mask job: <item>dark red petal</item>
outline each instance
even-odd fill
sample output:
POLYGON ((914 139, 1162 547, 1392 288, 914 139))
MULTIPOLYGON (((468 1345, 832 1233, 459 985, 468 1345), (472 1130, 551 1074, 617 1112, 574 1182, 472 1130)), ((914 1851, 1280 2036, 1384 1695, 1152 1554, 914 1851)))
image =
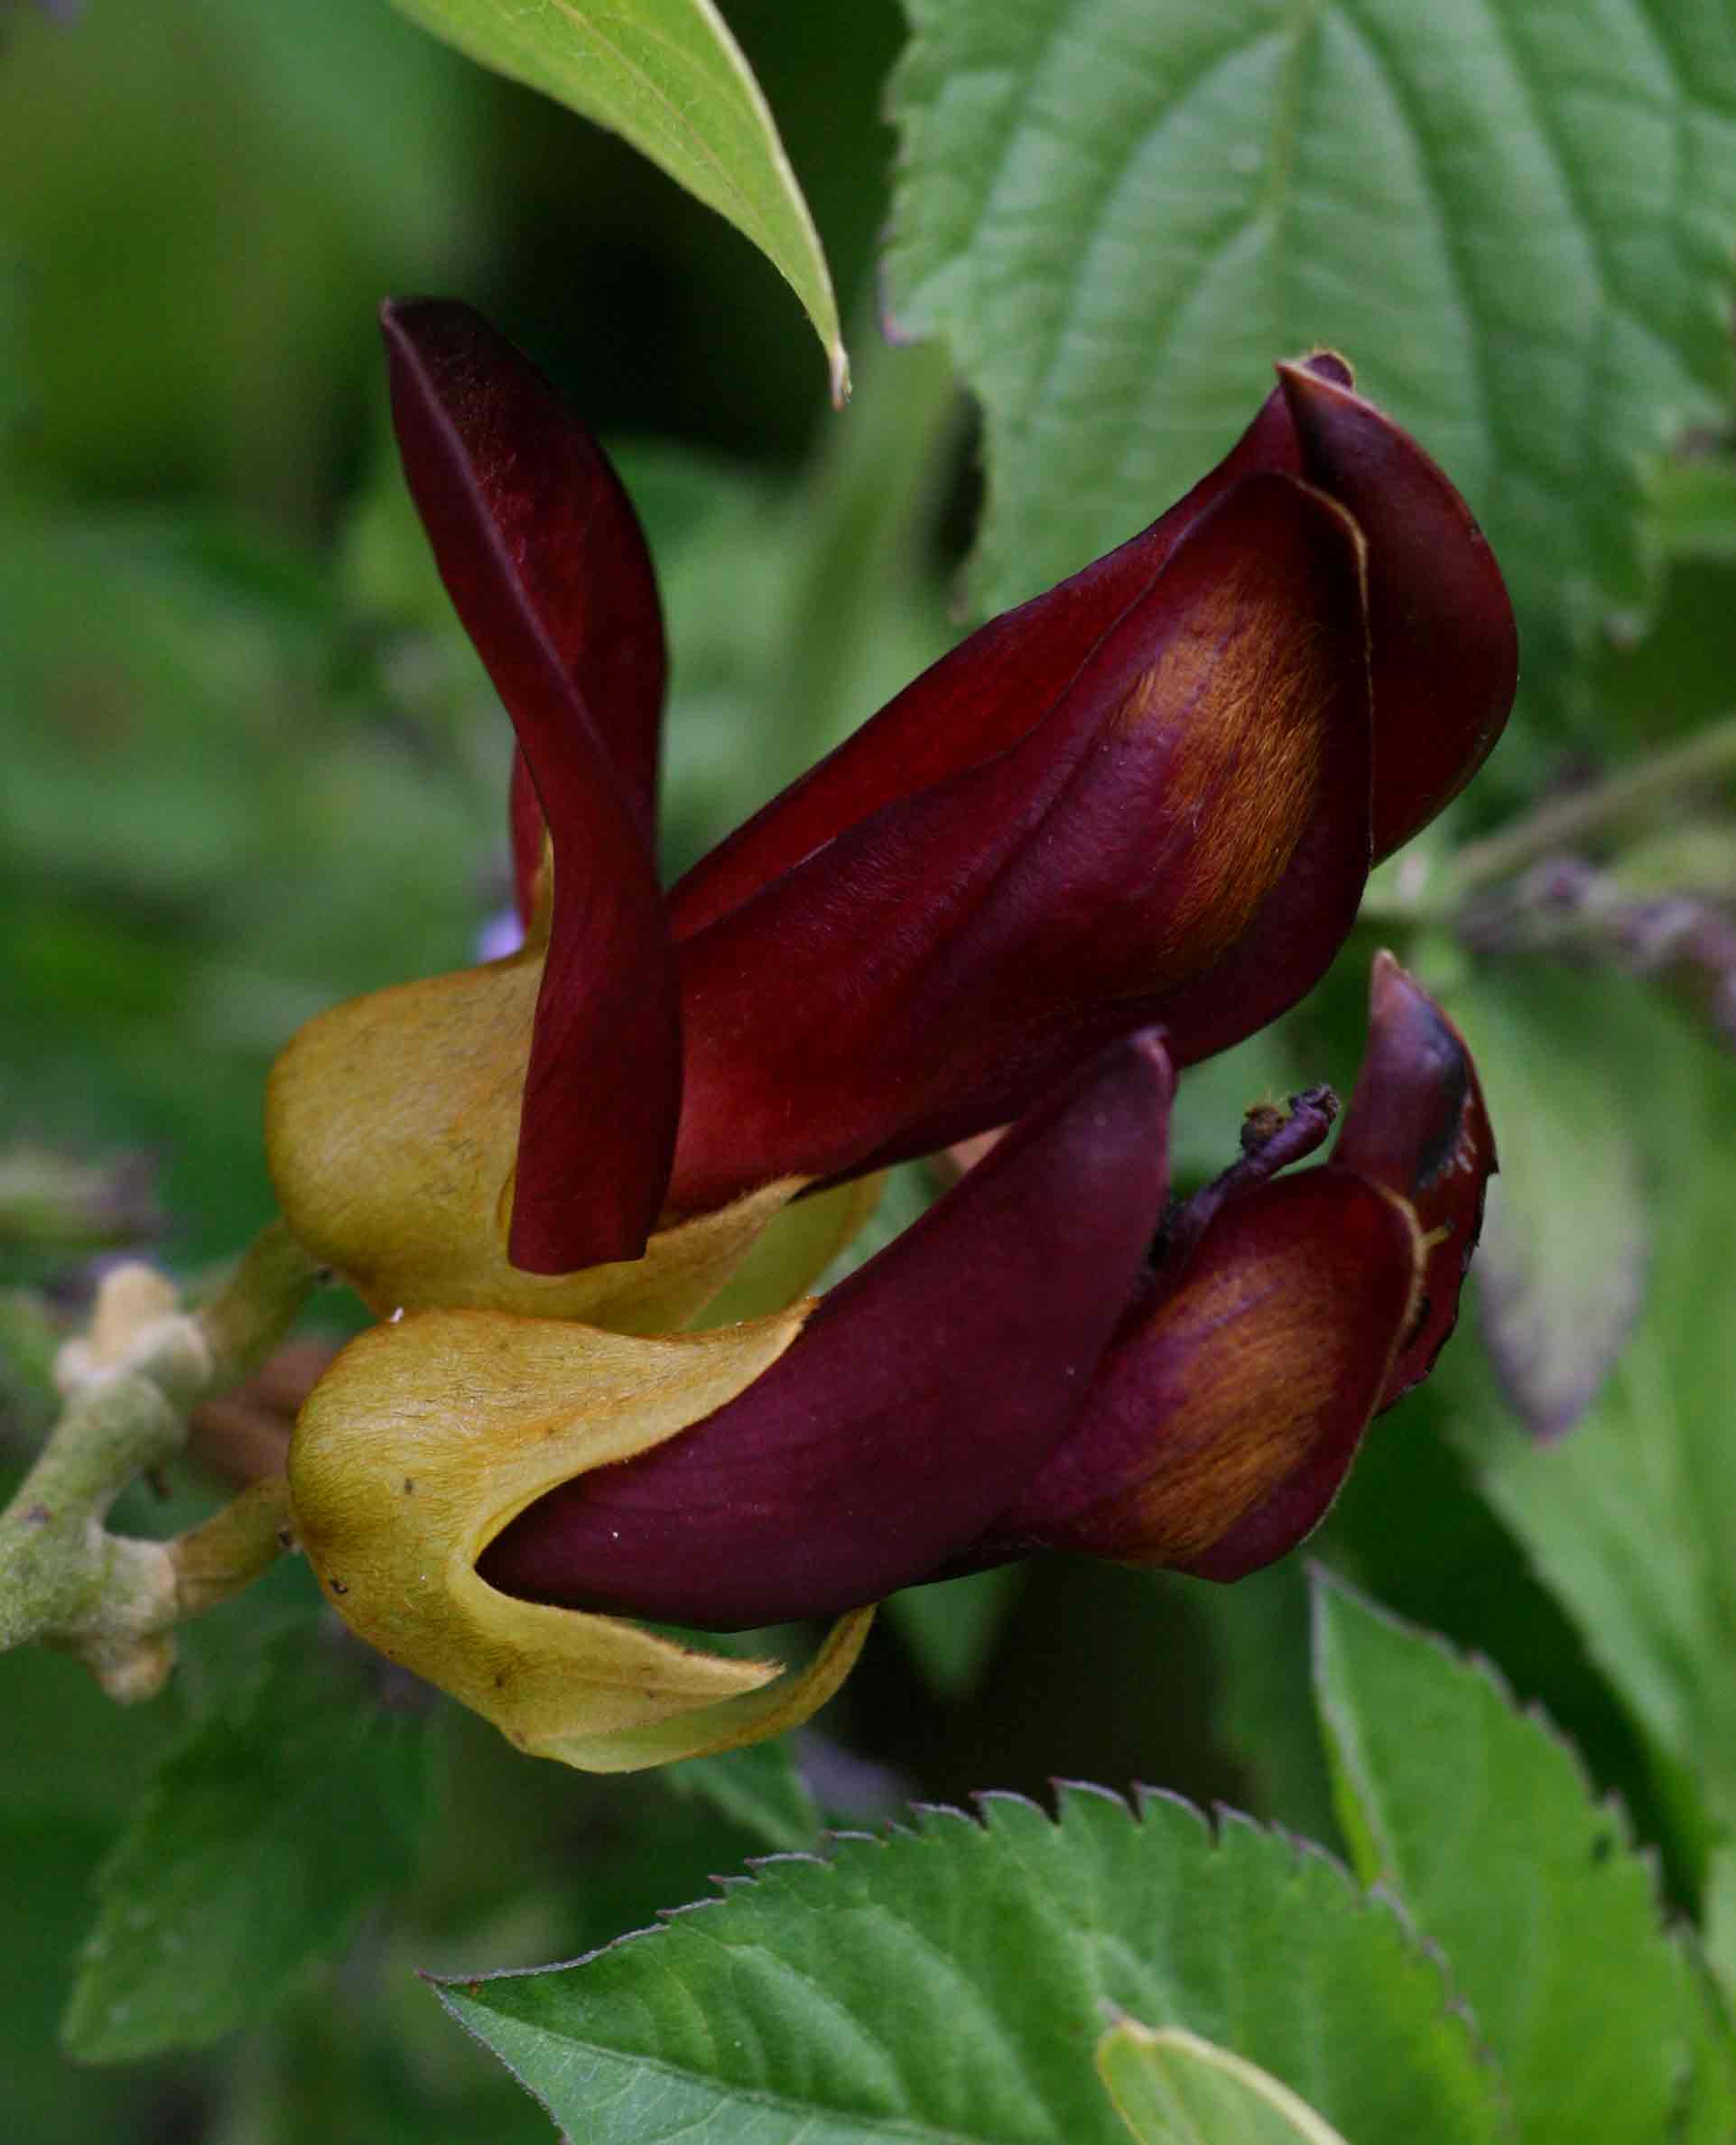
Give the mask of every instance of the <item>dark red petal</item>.
MULTIPOLYGON (((424 506, 414 470, 408 472, 450 593, 491 675, 497 657, 515 667, 523 610, 532 616, 548 651, 565 673, 648 833, 653 832, 666 663, 661 610, 649 554, 635 510, 606 455, 536 368, 471 308, 450 300, 387 301, 381 314, 393 373, 394 409, 409 469, 402 404, 413 381, 423 409, 419 437, 437 414, 445 442, 431 460, 432 441, 422 438, 423 479, 440 487, 457 480, 470 496, 469 516, 487 529, 461 535, 448 556, 424 506), (504 576, 513 584, 510 597, 496 584, 504 576)), ((561 711, 543 714, 547 748, 559 750, 561 711)))
MULTIPOLYGON (((986 625, 923 673, 845 742, 697 864, 670 895, 676 938, 691 937, 840 832, 893 801, 940 783, 1017 743, 1050 710, 1100 636, 1147 590, 1186 530, 1239 479, 1261 470, 1299 474, 1300 454, 1283 391, 1276 388, 1226 459, 1148 528, 1064 581, 986 625)), ((1323 355, 1306 361, 1328 378, 1351 377, 1341 360, 1323 355)))
POLYGON ((524 1097, 510 1247, 513 1263, 539 1273, 638 1257, 664 1202, 680 1099, 679 1030, 673 957, 645 828, 649 775, 643 710, 661 694, 662 657, 653 588, 636 523, 606 464, 532 367, 466 307, 422 300, 384 309, 394 415, 407 478, 448 590, 513 720, 558 859, 552 923, 524 1097), (595 722, 607 704, 617 708, 607 745, 595 722))
POLYGON ((1462 1286, 1480 1234, 1488 1181, 1498 1166, 1494 1140, 1472 1060, 1461 1034, 1444 1011, 1388 952, 1376 956, 1371 984, 1369 1042, 1332 1159, 1405 1198, 1414 1210, 1427 1247, 1421 1318, 1393 1366, 1379 1406, 1388 1407, 1427 1375, 1456 1323, 1462 1286))
POLYGON ((519 1595, 723 1630, 842 1611, 912 1583, 973 1538, 1063 1437, 1128 1297, 1164 1203, 1170 1072, 1160 1043, 1149 1034, 1119 1043, 1030 1115, 909 1231, 824 1298, 793 1346, 743 1395, 669 1443, 628 1462, 585 1475, 535 1504, 493 1544, 479 1567, 492 1584, 519 1595))
POLYGON ((1304 450, 1304 473, 1347 506, 1367 537, 1375 722, 1373 835, 1376 860, 1396 850, 1444 808, 1487 757, 1504 727, 1515 693, 1518 657, 1516 624, 1498 563, 1462 498, 1436 462, 1374 405, 1312 366, 1283 366, 1279 372, 1304 450))
POLYGON ((543 860, 545 824, 528 764, 522 750, 515 750, 509 788, 508 816, 515 902, 520 922, 528 933, 535 917, 538 902, 538 885, 543 860))
POLYGON ((1351 924, 1367 868, 1369 711, 1358 538, 1339 508, 1291 478, 1258 474, 1231 488, 1178 542, 1156 582, 1103 639, 1050 716, 1009 752, 875 813, 681 947, 687 1091, 672 1202, 694 1212, 785 1172, 830 1176, 920 1153, 1010 1119, 1116 1033, 1159 1022, 1178 1061, 1240 1038, 1309 989, 1351 924), (1277 951, 1270 971, 1251 974, 1232 950, 1249 929, 1277 951), (1212 970, 1230 977, 1230 996, 1202 993, 1195 980, 1212 970), (1277 885, 1300 913, 1275 916, 1267 896, 1277 885))
POLYGON ((984 1562, 1025 1546, 1057 1547, 1217 1579, 1238 1578, 1292 1549, 1323 1516, 1349 1468, 1412 1315, 1420 1256, 1416 1230, 1402 1202, 1331 1165, 1270 1182, 1220 1210, 1176 1283, 1134 1310, 1105 1356, 1073 1435, 967 1561, 984 1562))

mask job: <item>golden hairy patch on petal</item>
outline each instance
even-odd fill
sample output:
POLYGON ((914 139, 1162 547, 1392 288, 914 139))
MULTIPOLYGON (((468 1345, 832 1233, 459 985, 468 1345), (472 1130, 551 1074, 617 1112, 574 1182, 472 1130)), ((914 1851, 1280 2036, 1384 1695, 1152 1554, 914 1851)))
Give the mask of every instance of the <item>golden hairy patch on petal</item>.
MULTIPOLYGON (((402 1308, 460 1305, 652 1332, 682 1326, 715 1295, 804 1180, 791 1177, 756 1190, 723 1209, 656 1231, 644 1258, 551 1277, 521 1272, 506 1256, 522 1094, 543 962, 530 949, 484 967, 402 985, 334 1008, 304 1026, 277 1059, 266 1102, 266 1150, 282 1208, 298 1239, 314 1257, 338 1269, 381 1317, 402 1308)), ((795 1271, 791 1292, 805 1287, 817 1268, 795 1271)))
POLYGON ((1415 1217, 1406 1202, 1373 1184, 1319 1169, 1279 1183, 1224 1210, 1203 1240, 1179 1286, 1117 1351, 1115 1405, 1150 1425, 1144 1460, 1114 1495, 1071 1517, 1054 1540, 1140 1563, 1184 1565, 1203 1555, 1275 1490, 1332 1449, 1345 1464, 1376 1406, 1388 1364, 1414 1321, 1425 1255, 1415 1217))
POLYGON ((1157 988, 1207 967, 1239 940, 1288 864, 1318 805, 1336 725, 1368 722, 1366 617, 1363 607, 1364 547, 1354 524, 1333 503, 1299 485, 1272 481, 1269 505, 1291 523, 1268 552, 1257 547, 1228 564, 1204 591, 1194 590, 1154 661, 1122 699, 1104 731, 1110 752, 1131 761, 1144 735, 1165 744, 1157 803, 1163 825, 1150 859, 1165 898, 1140 933, 1138 987, 1157 988))
POLYGON ((557 1322, 469 1311, 422 1313, 370 1331, 343 1351, 304 1406, 292 1449, 289 1480, 298 1531, 322 1587, 342 1617, 379 1650, 481 1713, 522 1749, 593 1770, 627 1769, 770 1734, 823 1703, 853 1661, 867 1623, 848 1620, 809 1668, 782 1681, 777 1662, 735 1660, 692 1650, 623 1621, 521 1601, 487 1586, 474 1568, 486 1546, 530 1503, 563 1481, 652 1448, 729 1401, 775 1362, 801 1330, 809 1304, 759 1322, 705 1334, 648 1341, 557 1322))

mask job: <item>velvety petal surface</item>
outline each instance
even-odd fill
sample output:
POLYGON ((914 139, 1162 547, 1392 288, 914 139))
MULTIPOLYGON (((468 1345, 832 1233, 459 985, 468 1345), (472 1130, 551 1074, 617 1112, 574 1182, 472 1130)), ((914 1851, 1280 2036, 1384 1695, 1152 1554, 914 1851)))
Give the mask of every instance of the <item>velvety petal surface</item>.
POLYGON ((1369 1042, 1335 1150, 1333 1163, 1358 1172, 1406 1199, 1416 1215, 1426 1249, 1423 1299, 1415 1327, 1393 1365, 1379 1406, 1388 1407, 1426 1376, 1456 1323, 1462 1286, 1481 1231, 1488 1181, 1498 1166, 1493 1136, 1472 1060, 1461 1033, 1430 995, 1385 951, 1376 956, 1371 982, 1369 1042))
POLYGON ((1360 1178, 1330 1165, 1270 1182, 1221 1209, 1176 1280, 1159 1282, 1128 1316, 1104 1359, 1073 1435, 979 1546, 978 1563, 1038 1545, 1225 1580, 1242 1576, 1292 1549, 1322 1518, 1347 1472, 1413 1316, 1421 1262, 1419 1234, 1405 1203, 1360 1178))
POLYGON ((450 300, 388 301, 381 313, 394 395, 394 413, 419 510, 423 488, 458 487, 487 532, 454 529, 449 555, 437 538, 437 558, 461 618, 492 674, 497 659, 515 673, 524 660, 516 607, 526 608, 575 693, 647 831, 654 828, 666 667, 664 627, 652 563, 633 505, 602 450, 537 368, 470 307, 450 300), (494 585, 502 564, 511 577, 511 594, 494 585))
POLYGON ((1103 637, 1049 715, 1010 750, 869 816, 681 946, 686 1090, 671 1205, 692 1212, 792 1169, 825 1177, 921 1153, 1009 1119, 1115 1034, 1159 1021, 1178 1062, 1240 1038, 1305 992, 1350 927, 1366 872, 1369 723, 1360 539, 1339 507, 1291 478, 1261 473, 1235 483, 1187 529, 1150 588, 1103 637), (1236 951, 1250 929, 1273 956, 1256 973, 1236 951), (1268 919, 1266 902, 1287 878, 1286 915, 1268 919), (1213 970, 1230 975, 1230 992, 1194 988, 1213 970))
POLYGON ((590 1471, 541 1499, 494 1543, 481 1567, 493 1585, 518 1595, 711 1628, 747 1627, 852 1608, 919 1578, 974 1537, 1063 1438, 1130 1292, 1164 1202, 1170 1073, 1161 1045, 1148 1035, 1120 1042, 1016 1127, 985 1160, 895 1243, 820 1300, 797 1341, 745 1393, 677 1437, 627 1464, 590 1471))
POLYGON ((1303 451, 1303 472, 1348 507, 1367 537, 1375 720, 1373 832, 1376 860, 1401 846, 1459 793, 1492 749, 1509 716, 1518 677, 1518 633, 1500 570, 1465 502, 1442 469, 1408 434, 1343 382, 1304 364, 1278 368, 1303 451))
MULTIPOLYGON (((1102 634, 1145 593, 1186 530, 1237 481, 1258 471, 1299 474, 1302 454, 1282 388, 1274 391, 1234 448, 1213 470, 1148 528, 1051 590, 990 621, 942 657, 830 755, 698 863, 671 894, 672 916, 678 939, 694 934, 841 832, 888 803, 942 782, 1014 746, 1051 710, 1102 634)), ((1309 370, 1348 385, 1351 376, 1341 360, 1323 352, 1303 362, 1309 370)))
MULTIPOLYGON (((527 935, 538 924, 546 895, 552 893, 543 883, 547 830, 528 764, 521 749, 514 753, 508 800, 508 824, 516 909, 527 935)), ((540 935, 546 940, 546 927, 540 935)))
POLYGON ((795 1725, 834 1691, 860 1649, 868 1616, 844 1620, 806 1667, 784 1676, 777 1662, 721 1659, 608 1618, 585 1616, 497 1593, 476 1573, 478 1554, 502 1524, 553 1481, 668 1438, 749 1384, 787 1349, 802 1324, 799 1312, 701 1337, 636 1341, 552 1320, 441 1310, 376 1327, 343 1351, 302 1409, 288 1470, 297 1529, 319 1581, 346 1620, 382 1653, 460 1698, 525 1750, 592 1770, 620 1770, 731 1746, 795 1725))
POLYGON ((673 959, 649 840, 664 657, 654 588, 636 522, 611 469, 534 367, 467 307, 442 301, 406 301, 384 309, 394 415, 407 478, 452 601, 510 714, 556 854, 552 914, 524 1092, 510 1248, 514 1263, 542 1274, 637 1256, 663 1206, 680 1097, 680 1046, 673 959))

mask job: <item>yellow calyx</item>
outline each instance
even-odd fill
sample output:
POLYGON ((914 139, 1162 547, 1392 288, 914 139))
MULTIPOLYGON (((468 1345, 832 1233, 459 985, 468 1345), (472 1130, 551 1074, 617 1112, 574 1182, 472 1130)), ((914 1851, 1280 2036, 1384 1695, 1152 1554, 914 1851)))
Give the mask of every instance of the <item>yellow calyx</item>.
POLYGON ((676 1331, 703 1314, 770 1230, 762 1283, 732 1295, 721 1316, 740 1319, 787 1301, 805 1289, 868 1217, 880 1180, 840 1186, 785 1209, 810 1179, 787 1176, 719 1209, 657 1230, 642 1258, 553 1276, 521 1272, 506 1255, 523 1090, 543 961, 536 945, 485 966, 397 986, 334 1007, 302 1026, 276 1061, 268 1090, 265 1145, 284 1218, 311 1257, 340 1272, 379 1316, 438 1305, 494 1310, 645 1333, 676 1331))
POLYGON ((693 1650, 620 1620, 522 1601, 487 1585, 475 1566, 490 1542, 538 1497, 580 1474, 648 1450, 724 1405, 768 1369, 796 1337, 812 1305, 807 1302, 748 1324, 660 1340, 632 1337, 567 1323, 483 1311, 429 1311, 372 1329, 343 1351, 309 1399, 299 1421, 288 1471, 297 1528, 321 1585, 347 1621, 382 1652, 481 1713, 523 1750, 592 1771, 627 1770, 736 1746, 796 1725, 832 1695, 855 1662, 874 1611, 864 1609, 840 1620, 807 1667, 784 1675, 778 1662, 734 1660, 693 1650))

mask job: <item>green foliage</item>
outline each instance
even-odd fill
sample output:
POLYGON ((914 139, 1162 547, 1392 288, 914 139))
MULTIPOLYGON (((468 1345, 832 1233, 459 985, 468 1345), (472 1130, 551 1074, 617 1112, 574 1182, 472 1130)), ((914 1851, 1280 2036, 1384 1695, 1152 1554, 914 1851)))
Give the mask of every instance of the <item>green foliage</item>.
POLYGON ((1553 1020, 1549 998, 1529 984, 1522 996, 1481 980, 1455 998, 1455 1011, 1471 1045, 1499 1142, 1501 1172, 1491 1184, 1476 1278, 1482 1328, 1506 1391, 1536 1435, 1554 1437, 1570 1429, 1593 1398, 1639 1315, 1651 1247, 1651 1214, 1633 1111, 1612 1082, 1607 1061, 1583 1048, 1585 1019, 1573 1001, 1553 1020))
POLYGON ((1270 384, 1273 358, 1323 342, 1354 359, 1360 382, 1442 459, 1484 522, 1516 593, 1533 703, 1559 699, 1570 661, 1608 606, 1641 607, 1649 595, 1640 517, 1646 465, 1687 424, 1719 422, 1733 385, 1727 319, 1736 191, 1736 27, 1722 0, 1601 0, 1592 8, 1541 11, 1518 0, 1456 0, 1419 12, 1403 0, 1341 0, 1295 10, 1267 0, 1151 8, 1140 0, 1046 0, 1021 8, 912 0, 916 35, 894 87, 905 151, 889 268, 903 329, 943 335, 985 408, 989 483, 978 594, 992 609, 1063 576, 1150 520, 1218 458, 1270 384))
POLYGON ((1604 985, 1594 1013, 1613 1109, 1644 1095, 1632 1120, 1642 1131, 1654 1179, 1656 1253, 1642 1319, 1597 1399, 1571 1437, 1546 1449, 1512 1435, 1487 1440, 1481 1468, 1487 1493, 1578 1623, 1589 1648, 1668 1761, 1684 1771, 1721 1825, 1736 1823, 1736 1471, 1730 1466, 1730 1401, 1736 1386, 1736 1326, 1729 1317, 1731 1213, 1736 1196, 1728 1132, 1736 1101, 1736 1066, 1701 1035, 1636 989, 1604 985))
POLYGON ((98 498, 190 496, 306 521, 320 510, 319 471, 343 442, 367 376, 356 330, 386 288, 435 285, 475 275, 482 231, 474 172, 478 132, 463 66, 379 5, 347 0, 167 0, 144 13, 116 0, 89 0, 78 23, 48 20, 49 10, 5 8, 0 96, 0 312, 14 311, 21 393, 0 392, 0 412, 23 404, 11 444, 22 474, 44 490, 68 481, 98 498))
POLYGON ((891 1599, 885 1611, 897 1625, 932 1685, 945 1697, 960 1697, 974 1685, 994 1647, 1025 1579, 1022 1568, 1016 1565, 995 1568, 941 1585, 906 1589, 891 1599))
POLYGON ((821 1824, 819 1810, 795 1768, 787 1741, 778 1741, 685 1761, 666 1769, 664 1783, 680 1794, 701 1796, 734 1824, 765 1845, 778 1851, 797 1851, 812 1845, 821 1824))
POLYGON ((244 534, 226 521, 115 510, 0 515, 0 728, 8 771, 0 809, 0 882, 8 895, 9 928, 0 950, 0 995, 32 1013, 10 1035, 0 1086, 10 1131, 74 1151, 116 1144, 167 1150, 162 1196, 193 1258, 226 1256, 269 1215, 258 1133, 260 1083, 271 1056, 302 1020, 346 992, 461 962, 483 909, 475 886, 486 841, 472 799, 477 756, 493 745, 504 775, 506 739, 474 722, 480 701, 471 672, 411 671, 409 690, 389 693, 388 644, 376 672, 355 655, 361 630, 317 563, 294 543, 244 534))
POLYGON ((1437 1945, 1502 2066, 1519 2139, 1629 2145, 1673 2136, 1724 2137, 1736 2119, 1736 2075, 1728 2038, 1713 2024, 1693 1962, 1662 1928, 1654 1872, 1635 1852, 1619 1807, 1595 1803, 1576 1758, 1542 1722, 1519 1715, 1492 1674, 1323 1580, 1314 1596, 1315 1678, 1343 1828, 1363 1881, 1388 1885, 1437 1945))
POLYGON ((169 2048, 202 2047, 256 2018, 292 1992, 311 1964, 341 1954, 367 1905, 404 1874, 423 1789, 422 1722, 414 1710, 392 1710, 374 1672, 302 1627, 278 1638, 253 1678, 227 1704, 197 1725, 162 1763, 137 1814, 97 1878, 100 1916, 85 1949, 62 2032, 69 2050, 87 2061, 126 2060, 169 2048))
POLYGON ((404 13, 480 62, 538 89, 618 133, 701 200, 727 218, 772 260, 803 302, 825 348, 837 400, 848 395, 849 376, 829 270, 820 239, 759 86, 712 0, 619 0, 607 8, 569 0, 396 0, 404 13))
POLYGON ((1177 2028, 1156 2032, 1124 2020, 1100 2041, 1095 2060, 1117 2110, 1141 2145, 1344 2145, 1343 2140, 1286 2088, 1246 2060, 1177 2028))
POLYGON ((1058 1824, 1019 1797, 985 1797, 979 1819, 932 1809, 885 1843, 842 1840, 829 1862, 775 1860, 717 1900, 569 1969, 447 1985, 442 1997, 577 2138, 649 2145, 709 2122, 717 2135, 846 2145, 889 2136, 1105 2145, 1121 2135, 1088 2057, 1109 2004, 1158 2025, 1181 2024, 1261 2066, 1352 2136, 1464 2141, 1499 2136, 1499 2101, 1464 2021, 1448 2010, 1440 1973, 1384 1903, 1359 1899, 1328 1861, 1232 1817, 1215 1840, 1200 1814, 1171 1797, 1148 1798, 1136 1818, 1118 1798, 1077 1788, 1065 1792, 1058 1824))

